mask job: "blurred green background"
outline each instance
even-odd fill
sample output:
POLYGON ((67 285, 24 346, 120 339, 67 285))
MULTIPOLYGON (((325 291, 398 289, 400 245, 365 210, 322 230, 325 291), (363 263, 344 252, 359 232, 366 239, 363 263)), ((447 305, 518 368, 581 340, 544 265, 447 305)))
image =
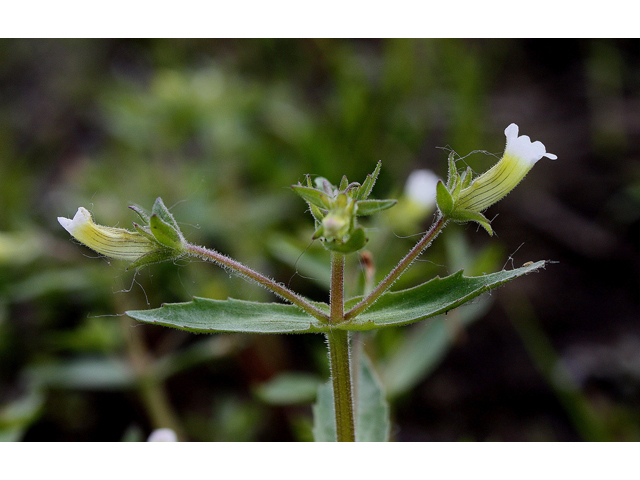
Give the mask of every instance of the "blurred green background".
MULTIPOLYGON (((373 196, 399 198, 402 204, 368 221, 370 249, 380 279, 417 240, 432 218, 432 209, 411 217, 403 205, 405 180, 413 170, 425 168, 446 176, 447 147, 454 149, 478 173, 495 163, 495 157, 474 151, 503 152, 505 127, 513 122, 559 157, 555 163, 544 158, 513 193, 486 212, 497 234, 492 239, 473 225, 449 227, 394 288, 407 287, 462 268, 475 275, 542 259, 555 262, 435 321, 360 337, 387 389, 392 407, 393 441, 506 440, 640 440, 640 315, 638 288, 640 216, 640 42, 628 40, 331 40, 0 40, 0 439, 14 441, 97 441, 144 440, 155 427, 171 427, 185 440, 268 441, 309 440, 314 389, 328 374, 324 338, 318 335, 260 336, 238 335, 199 336, 135 323, 121 313, 197 296, 275 301, 269 293, 210 264, 188 261, 150 266, 133 275, 122 262, 109 261, 74 243, 55 218, 73 216, 78 206, 89 208, 98 224, 128 226, 137 218, 126 206, 135 203, 147 208, 161 195, 190 241, 212 247, 272 276, 313 299, 327 300, 328 254, 310 239, 314 228, 303 201, 287 188, 311 173, 338 183, 343 174, 360 183, 382 159, 382 172, 373 196)), ((362 293, 363 265, 354 257, 348 265, 348 294, 362 293)))

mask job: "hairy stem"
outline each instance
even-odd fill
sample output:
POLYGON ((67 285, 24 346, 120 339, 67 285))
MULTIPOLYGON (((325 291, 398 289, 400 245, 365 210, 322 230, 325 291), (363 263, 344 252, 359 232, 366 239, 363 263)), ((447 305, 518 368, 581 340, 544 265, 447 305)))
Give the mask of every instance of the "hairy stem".
POLYGON ((329 322, 329 316, 307 300, 283 285, 259 273, 231 258, 209 249, 191 244, 185 246, 186 251, 189 255, 196 256, 208 261, 211 261, 222 266, 230 269, 260 284, 282 298, 297 306, 310 315, 324 322, 329 322))
POLYGON ((350 364, 350 355, 349 348, 348 331, 336 329, 332 329, 327 335, 334 400, 337 440, 340 442, 355 442, 354 413, 353 405, 352 382, 350 364))
POLYGON ((388 275, 362 300, 344 315, 345 321, 354 318, 372 305, 402 274, 412 263, 430 244, 443 228, 447 222, 447 218, 440 215, 429 230, 388 275))
MULTIPOLYGON (((327 333, 327 337, 333 390, 337 437, 337 441, 355 441, 352 383, 348 331, 335 329, 327 333)), ((345 258, 343 254, 332 252, 331 259, 330 323, 334 324, 342 322, 344 318, 344 262, 345 258)))
POLYGON ((330 322, 334 324, 342 322, 344 319, 344 271, 345 257, 342 253, 331 252, 331 274, 330 307, 330 322))

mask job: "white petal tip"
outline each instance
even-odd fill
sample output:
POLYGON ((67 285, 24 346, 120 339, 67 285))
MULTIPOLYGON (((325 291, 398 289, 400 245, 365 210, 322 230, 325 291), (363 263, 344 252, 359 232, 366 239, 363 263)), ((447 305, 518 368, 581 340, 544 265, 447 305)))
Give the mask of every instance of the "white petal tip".
POLYGON ((61 226, 67 230, 68 232, 72 221, 72 220, 68 218, 62 217, 57 217, 57 219, 61 226))
POLYGON ((507 138, 512 137, 516 137, 518 136, 519 128, 517 124, 513 123, 512 123, 505 129, 504 133, 507 138))
POLYGON ((66 229, 72 236, 76 229, 80 226, 86 223, 91 221, 91 215, 89 211, 83 207, 79 207, 73 219, 69 219, 64 217, 59 217, 57 218, 62 227, 66 229))

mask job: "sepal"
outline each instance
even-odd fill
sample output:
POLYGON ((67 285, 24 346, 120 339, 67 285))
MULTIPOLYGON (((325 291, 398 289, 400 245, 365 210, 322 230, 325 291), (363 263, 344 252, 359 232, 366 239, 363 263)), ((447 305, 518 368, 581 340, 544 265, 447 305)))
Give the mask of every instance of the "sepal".
POLYGON ((184 241, 180 232, 163 220, 158 215, 153 214, 150 218, 149 226, 153 235, 158 242, 164 246, 176 250, 182 250, 183 248, 184 241))
POLYGON ((443 216, 450 216, 453 211, 454 206, 454 202, 451 194, 447 188, 440 179, 437 184, 436 191, 436 202, 438 207, 440 211, 443 216))

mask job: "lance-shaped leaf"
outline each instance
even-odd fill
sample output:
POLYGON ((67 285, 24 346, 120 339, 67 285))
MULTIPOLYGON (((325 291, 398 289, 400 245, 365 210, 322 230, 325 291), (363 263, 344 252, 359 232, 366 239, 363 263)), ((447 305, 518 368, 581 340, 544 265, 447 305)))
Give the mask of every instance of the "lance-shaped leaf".
MULTIPOLYGON (((314 333, 326 331, 328 326, 307 314, 295 306, 286 304, 253 302, 231 299, 224 301, 194 297, 193 301, 184 303, 166 304, 159 308, 147 310, 130 311, 126 312, 128 316, 142 322, 166 326, 197 333, 235 332, 252 333, 314 333)), ((318 304, 323 307, 328 311, 328 305, 318 304)))
MULTIPOLYGON (((540 261, 518 268, 476 277, 465 277, 461 271, 444 278, 437 277, 421 285, 409 289, 385 294, 367 310, 348 323, 339 325, 337 327, 349 330, 369 330, 392 325, 404 325, 412 323, 447 312, 452 309, 463 304, 487 291, 523 275, 536 271, 545 265, 546 261, 540 261)), ((345 312, 360 301, 360 297, 349 300, 345 305, 345 312)))
MULTIPOLYGON (((331 326, 312 317, 293 305, 253 302, 231 299, 224 301, 194 297, 192 302, 168 304, 156 309, 125 312, 131 317, 142 322, 172 327, 196 333, 236 332, 253 333, 327 333, 332 327, 347 330, 370 330, 389 326, 410 324, 448 311, 486 292, 520 276, 536 271, 546 265, 544 260, 519 268, 476 277, 464 277, 461 271, 444 278, 437 278, 413 288, 385 294, 367 310, 351 321, 331 326)), ((345 311, 357 304, 361 296, 345 302, 345 311)), ((328 313, 328 305, 319 303, 317 306, 328 313)))
POLYGON ((382 200, 362 200, 357 202, 358 209, 357 210, 357 216, 365 216, 373 214, 392 207, 398 202, 394 199, 384 199, 382 200))

